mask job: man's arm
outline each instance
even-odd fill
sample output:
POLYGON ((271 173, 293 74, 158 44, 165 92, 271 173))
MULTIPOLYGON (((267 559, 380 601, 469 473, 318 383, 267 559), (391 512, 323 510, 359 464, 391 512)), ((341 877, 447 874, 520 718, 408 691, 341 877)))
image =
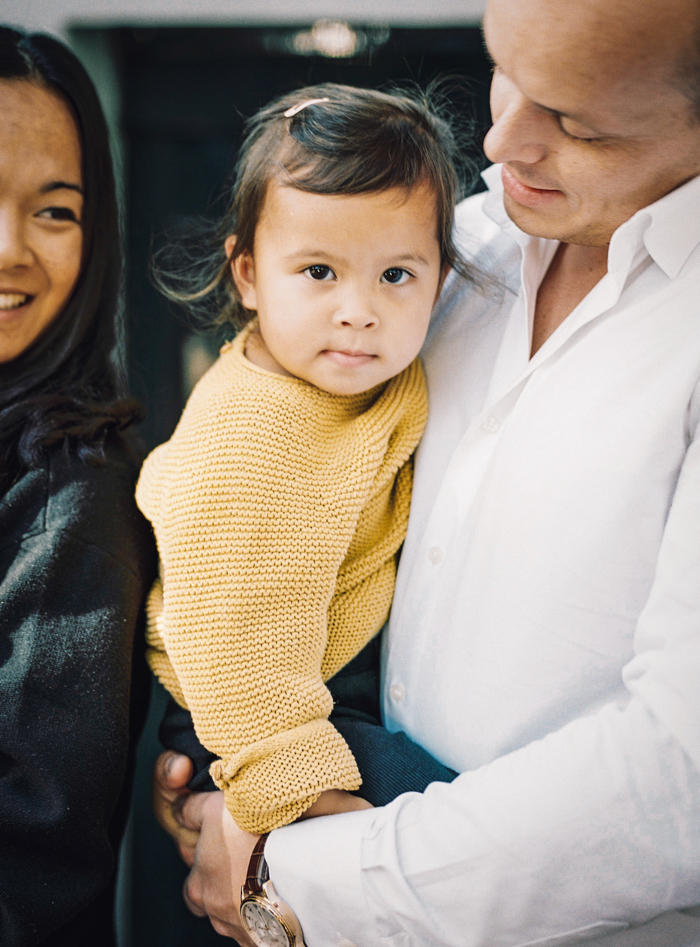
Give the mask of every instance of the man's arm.
POLYGON ((331 947, 343 937, 360 947, 386 943, 456 947, 519 946, 591 927, 590 934, 603 933, 630 922, 640 923, 671 908, 700 902, 700 878, 696 870, 700 855, 700 779, 694 765, 666 728, 635 700, 626 711, 611 707, 597 717, 575 722, 555 735, 461 777, 450 785, 433 784, 423 795, 405 795, 383 809, 277 830, 267 842, 267 857, 275 887, 300 917, 309 947, 331 947))
POLYGON ((630 697, 625 705, 610 705, 446 785, 433 784, 423 795, 404 795, 383 809, 282 828, 271 835, 266 851, 274 886, 300 917, 309 947, 331 947, 344 938, 360 947, 379 944, 454 947, 514 947, 553 937, 552 944, 571 942, 575 931, 593 936, 647 920, 670 909, 700 903, 700 700, 700 442, 689 449, 670 512, 651 595, 639 620, 635 643, 636 656, 623 671, 630 697))

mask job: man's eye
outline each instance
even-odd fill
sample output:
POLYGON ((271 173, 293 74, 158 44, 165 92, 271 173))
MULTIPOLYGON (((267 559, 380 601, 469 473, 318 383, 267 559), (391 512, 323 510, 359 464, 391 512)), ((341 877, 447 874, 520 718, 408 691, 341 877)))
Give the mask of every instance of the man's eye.
POLYGON ((304 272, 308 274, 313 279, 319 281, 327 281, 335 279, 335 273, 329 266, 321 265, 313 265, 306 268, 304 272))
POLYGON ((560 117, 559 124, 560 128, 567 138, 584 142, 594 142, 600 140, 600 137, 593 134, 575 134, 574 132, 567 130, 561 118, 560 117))
POLYGON ((395 285, 399 285, 407 282, 411 275, 408 271, 402 268, 395 267, 385 270, 381 277, 381 281, 395 285))
POLYGON ((78 219, 73 210, 67 207, 52 207, 44 208, 37 216, 54 220, 65 221, 72 221, 77 223, 78 219))
POLYGON ((565 129, 562 129, 567 138, 577 141, 586 142, 592 142, 600 140, 594 136, 590 136, 576 135, 566 131, 565 129))

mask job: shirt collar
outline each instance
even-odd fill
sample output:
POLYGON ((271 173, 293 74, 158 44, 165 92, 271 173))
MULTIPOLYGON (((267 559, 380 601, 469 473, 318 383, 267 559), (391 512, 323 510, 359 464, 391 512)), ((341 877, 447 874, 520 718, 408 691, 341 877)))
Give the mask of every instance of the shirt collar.
POLYGON ((651 257, 669 278, 673 279, 678 275, 692 253, 700 243, 700 176, 694 178, 648 207, 640 211, 638 215, 649 214, 650 222, 644 233, 644 243, 651 257))
MULTIPOLYGON (((609 273, 628 272, 639 260, 639 251, 644 249, 670 280, 676 277, 700 242, 700 176, 697 176, 637 213, 617 229, 611 241, 609 256, 609 273)), ((492 165, 483 172, 482 176, 489 190, 483 205, 484 213, 523 248, 542 241, 523 232, 508 217, 503 204, 503 187, 501 177, 501 165, 492 165)))

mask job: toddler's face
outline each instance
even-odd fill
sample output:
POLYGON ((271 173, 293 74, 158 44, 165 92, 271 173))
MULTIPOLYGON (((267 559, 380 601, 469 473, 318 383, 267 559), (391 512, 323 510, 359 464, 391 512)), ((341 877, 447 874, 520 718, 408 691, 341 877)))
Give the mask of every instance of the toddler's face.
POLYGON ((430 315, 442 281, 434 192, 428 186, 349 196, 326 196, 302 191, 271 182, 256 232, 253 255, 242 254, 233 262, 233 271, 244 305, 258 314, 261 335, 272 358, 287 372, 334 394, 354 394, 367 390, 400 373, 418 354, 427 333, 430 315))

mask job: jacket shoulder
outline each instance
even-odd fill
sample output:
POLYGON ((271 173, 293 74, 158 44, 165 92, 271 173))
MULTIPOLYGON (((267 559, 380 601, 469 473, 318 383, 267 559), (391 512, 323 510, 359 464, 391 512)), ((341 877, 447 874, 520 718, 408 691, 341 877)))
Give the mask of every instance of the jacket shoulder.
POLYGON ((50 454, 42 467, 25 473, 0 501, 0 546, 20 543, 39 533, 51 533, 64 538, 68 536, 96 547, 134 571, 150 570, 154 554, 153 538, 150 527, 136 506, 134 492, 139 466, 126 444, 115 440, 106 448, 104 465, 88 465, 73 454, 55 451, 50 454))

